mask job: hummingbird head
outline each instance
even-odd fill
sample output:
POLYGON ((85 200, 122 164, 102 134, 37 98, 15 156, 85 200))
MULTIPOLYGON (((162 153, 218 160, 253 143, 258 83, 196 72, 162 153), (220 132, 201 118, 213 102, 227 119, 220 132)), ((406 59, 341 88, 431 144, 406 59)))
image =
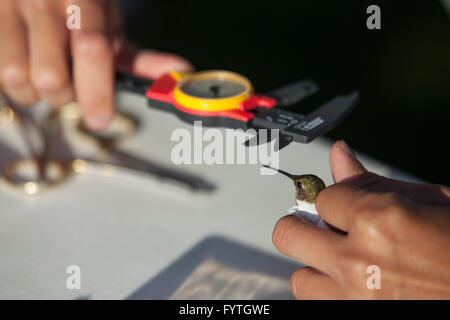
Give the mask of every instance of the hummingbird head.
POLYGON ((294 183, 295 189, 296 190, 295 195, 297 201, 304 201, 308 203, 315 203, 316 199, 318 195, 322 190, 326 188, 325 183, 318 176, 310 174, 302 175, 293 175, 286 172, 282 170, 272 168, 268 166, 264 165, 264 167, 277 171, 291 179, 294 183))

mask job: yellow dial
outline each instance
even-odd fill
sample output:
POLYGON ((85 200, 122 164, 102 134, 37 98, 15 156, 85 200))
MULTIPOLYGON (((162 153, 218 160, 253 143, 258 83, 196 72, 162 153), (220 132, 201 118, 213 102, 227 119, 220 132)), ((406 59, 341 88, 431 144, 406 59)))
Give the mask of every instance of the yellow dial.
POLYGON ((246 100, 253 94, 253 88, 249 80, 243 76, 236 73, 225 71, 205 71, 192 74, 187 74, 171 73, 172 77, 179 80, 174 91, 174 97, 177 103, 184 107, 192 109, 207 111, 221 111, 238 109, 241 102, 246 100))

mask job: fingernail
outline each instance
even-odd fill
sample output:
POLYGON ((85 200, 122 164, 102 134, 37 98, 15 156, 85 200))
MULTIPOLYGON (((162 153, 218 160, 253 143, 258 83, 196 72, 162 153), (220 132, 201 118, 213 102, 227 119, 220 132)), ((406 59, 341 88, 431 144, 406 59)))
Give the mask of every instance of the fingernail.
POLYGON ((98 130, 105 129, 109 124, 111 120, 111 117, 107 115, 97 115, 93 116, 89 116, 84 120, 86 121, 86 125, 91 129, 98 130))
POLYGON ((298 296, 297 287, 297 283, 296 285, 297 280, 296 277, 293 277, 291 283, 291 290, 294 297, 297 298, 298 296))
POLYGON ((353 152, 347 144, 343 141, 344 140, 340 141, 339 145, 341 149, 348 157, 351 161, 345 166, 347 166, 348 174, 346 174, 346 177, 340 177, 342 178, 338 180, 340 181, 347 180, 347 179, 367 172, 367 171, 360 161, 357 158, 353 152))
POLYGON ((340 143, 341 150, 351 158, 355 160, 356 160, 356 157, 350 148, 346 143, 346 142, 342 140, 340 143))

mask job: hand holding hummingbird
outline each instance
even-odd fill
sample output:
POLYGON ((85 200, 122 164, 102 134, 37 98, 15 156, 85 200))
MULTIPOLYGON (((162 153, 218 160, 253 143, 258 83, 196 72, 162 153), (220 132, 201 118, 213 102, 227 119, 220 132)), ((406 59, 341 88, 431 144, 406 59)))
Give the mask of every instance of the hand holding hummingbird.
POLYGON ((450 188, 438 185, 408 183, 385 178, 369 172, 361 164, 343 141, 338 141, 331 149, 330 162, 335 184, 319 192, 316 199, 316 207, 321 217, 330 225, 342 232, 321 229, 294 215, 284 217, 278 221, 273 233, 273 243, 279 251, 308 265, 292 274, 291 289, 296 298, 309 299, 450 299, 450 188), (380 271, 380 287, 374 289, 368 286, 369 267, 377 266, 380 271))
POLYGON ((316 207, 316 199, 320 192, 326 188, 326 186, 322 179, 315 175, 310 174, 296 175, 291 174, 279 169, 275 169, 266 165, 262 166, 276 171, 287 177, 293 181, 295 189, 295 197, 296 205, 289 210, 290 213, 297 215, 315 225, 325 229, 330 229, 329 225, 323 221, 318 214, 316 207))

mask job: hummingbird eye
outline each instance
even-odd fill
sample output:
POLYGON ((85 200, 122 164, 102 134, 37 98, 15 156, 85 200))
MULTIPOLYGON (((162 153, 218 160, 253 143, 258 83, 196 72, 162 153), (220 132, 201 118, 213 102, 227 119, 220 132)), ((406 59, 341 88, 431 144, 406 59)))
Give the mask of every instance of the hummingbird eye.
POLYGON ((302 188, 302 183, 301 182, 297 182, 296 185, 298 188, 302 188))

